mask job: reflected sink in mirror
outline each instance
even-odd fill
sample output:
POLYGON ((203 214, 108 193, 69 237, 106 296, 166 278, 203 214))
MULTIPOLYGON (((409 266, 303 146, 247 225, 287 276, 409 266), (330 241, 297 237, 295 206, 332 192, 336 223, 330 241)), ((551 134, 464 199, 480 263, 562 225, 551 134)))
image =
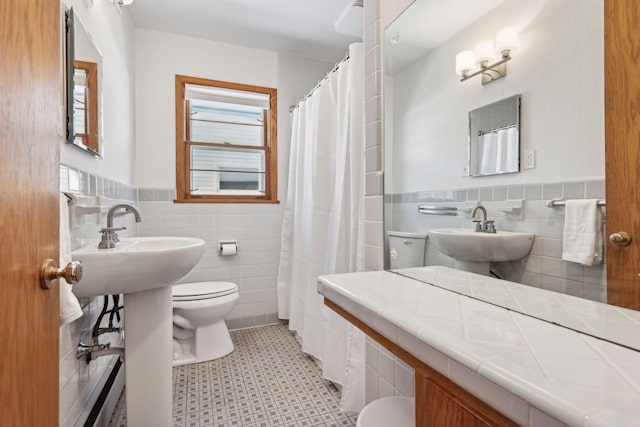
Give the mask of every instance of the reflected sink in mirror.
POLYGON ((96 242, 84 246, 72 252, 73 260, 82 261, 84 272, 83 281, 73 288, 73 293, 80 298, 92 297, 99 295, 140 292, 171 285, 186 276, 195 266, 203 255, 205 242, 199 238, 177 237, 139 237, 137 238, 123 238, 117 247, 110 249, 99 249, 96 242))
POLYGON ((518 260, 528 256, 533 244, 534 235, 530 233, 499 231, 492 233, 476 232, 470 229, 456 228, 442 228, 429 230, 429 238, 441 252, 459 261, 480 262, 497 262, 518 260))

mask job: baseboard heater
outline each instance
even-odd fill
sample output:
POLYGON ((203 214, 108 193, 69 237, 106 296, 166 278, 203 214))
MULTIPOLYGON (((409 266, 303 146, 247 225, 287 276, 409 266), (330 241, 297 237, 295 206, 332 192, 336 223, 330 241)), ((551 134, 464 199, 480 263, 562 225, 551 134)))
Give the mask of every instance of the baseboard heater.
POLYGON ((82 423, 82 415, 75 426, 78 427, 106 427, 112 412, 116 405, 124 386, 124 374, 123 363, 118 357, 110 372, 105 372, 100 382, 98 383, 94 392, 90 399, 94 401, 93 405, 86 416, 82 423), (106 421, 103 417, 107 417, 106 421))

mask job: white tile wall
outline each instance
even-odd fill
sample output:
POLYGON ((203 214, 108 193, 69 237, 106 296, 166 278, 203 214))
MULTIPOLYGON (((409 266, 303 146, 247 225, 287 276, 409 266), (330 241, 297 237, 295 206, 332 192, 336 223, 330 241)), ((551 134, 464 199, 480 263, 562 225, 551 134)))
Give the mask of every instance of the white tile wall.
POLYGON ((400 360, 370 337, 366 337, 366 403, 369 403, 379 398, 393 396, 397 396, 414 397, 414 373, 413 369, 400 360))
POLYGON ((365 171, 365 265, 367 269, 376 270, 383 268, 382 251, 382 232, 383 208, 382 197, 383 193, 382 174, 383 167, 382 154, 382 120, 381 37, 382 29, 380 23, 379 0, 368 0, 364 6, 363 36, 365 55, 365 123, 365 171))
POLYGON ((174 235, 202 238, 205 242, 205 251, 203 257, 192 272, 183 279, 180 283, 206 281, 230 281, 239 285, 240 299, 228 317, 230 327, 234 328, 249 327, 277 322, 276 284, 280 249, 280 237, 283 209, 282 205, 212 204, 177 204, 169 200, 163 200, 165 192, 155 190, 145 189, 140 191, 141 200, 139 204, 143 220, 139 225, 138 234, 142 236, 174 235), (221 256, 217 249, 218 240, 230 240, 238 241, 238 254, 231 256, 221 256), (157 200, 145 200, 151 192, 157 200))
MULTIPOLYGON (((492 264, 492 268, 501 278, 537 287, 560 292, 601 302, 606 302, 606 265, 586 266, 562 260, 562 241, 564 221, 564 208, 548 208, 545 202, 551 198, 577 199, 588 198, 605 199, 604 180, 589 180, 537 184, 501 186, 463 189, 426 191, 388 196, 386 200, 386 225, 388 229, 415 232, 427 232, 430 228, 447 227, 458 227, 471 228, 470 216, 459 211, 457 216, 448 217, 425 215, 417 212, 417 206, 422 203, 461 207, 465 200, 477 200, 486 207, 489 219, 495 220, 497 230, 529 232, 535 235, 534 247, 526 260, 492 264), (498 211, 506 198, 524 198, 524 214, 522 218, 498 211)), ((440 252, 427 240, 426 265, 443 265, 453 267, 453 260, 440 252)), ((606 236, 606 209, 603 208, 603 232, 606 236)))
MULTIPOLYGON (((110 368, 116 356, 106 356, 87 363, 85 359, 77 360, 76 351, 80 342, 90 342, 92 328, 103 306, 103 297, 80 300, 84 315, 75 321, 60 327, 59 332, 60 347, 59 360, 59 394, 60 398, 59 413, 59 425, 70 426, 83 421, 78 419, 92 407, 96 387, 103 377, 110 374, 110 368)), ((103 206, 111 206, 117 203, 135 203, 136 197, 135 189, 118 182, 63 165, 60 165, 60 190, 73 192, 79 195, 94 196, 96 203, 98 195, 103 206)), ((98 230, 106 225, 106 215, 93 215, 70 216, 72 249, 93 241, 97 244, 100 236, 98 230)), ((135 235, 135 222, 130 214, 116 219, 116 225, 126 226, 127 230, 120 232, 121 236, 135 235)), ((112 345, 123 345, 118 333, 101 334, 100 343, 111 342, 112 345)), ((75 286, 83 286, 81 282, 75 286)), ((116 321, 117 326, 122 325, 116 321)))

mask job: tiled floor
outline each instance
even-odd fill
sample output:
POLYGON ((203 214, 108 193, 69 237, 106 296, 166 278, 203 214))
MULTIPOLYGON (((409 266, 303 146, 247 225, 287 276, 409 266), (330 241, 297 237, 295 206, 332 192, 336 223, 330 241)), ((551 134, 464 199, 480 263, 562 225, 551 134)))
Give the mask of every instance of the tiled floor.
MULTIPOLYGON (((340 392, 330 383, 321 378, 321 371, 312 359, 303 354, 295 338, 288 330, 286 324, 231 332, 236 349, 231 355, 214 361, 173 368, 174 388, 174 426, 196 427, 203 426, 265 427, 271 426, 355 426, 356 415, 347 415, 339 411, 340 392)), ((108 426, 127 426, 122 396, 108 426)))

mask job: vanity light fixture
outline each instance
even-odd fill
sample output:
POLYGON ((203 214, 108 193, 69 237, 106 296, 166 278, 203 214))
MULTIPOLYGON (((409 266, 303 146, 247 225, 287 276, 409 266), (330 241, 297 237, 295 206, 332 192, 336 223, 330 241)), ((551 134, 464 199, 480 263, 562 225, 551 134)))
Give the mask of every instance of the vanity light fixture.
POLYGON ((497 31, 495 44, 493 40, 482 40, 475 47, 474 51, 468 50, 459 52, 456 56, 456 74, 462 77, 460 81, 464 81, 478 75, 482 75, 482 86, 506 76, 507 72, 506 62, 512 59, 511 52, 516 49, 518 42, 518 33, 516 29, 512 27, 508 27, 497 31))
POLYGON ((122 8, 125 6, 131 5, 133 2, 133 0, 110 0, 112 3, 116 8, 121 15, 122 13, 122 8))
POLYGON ((133 2, 133 0, 109 0, 121 11, 122 6, 127 6, 132 4, 133 2))

